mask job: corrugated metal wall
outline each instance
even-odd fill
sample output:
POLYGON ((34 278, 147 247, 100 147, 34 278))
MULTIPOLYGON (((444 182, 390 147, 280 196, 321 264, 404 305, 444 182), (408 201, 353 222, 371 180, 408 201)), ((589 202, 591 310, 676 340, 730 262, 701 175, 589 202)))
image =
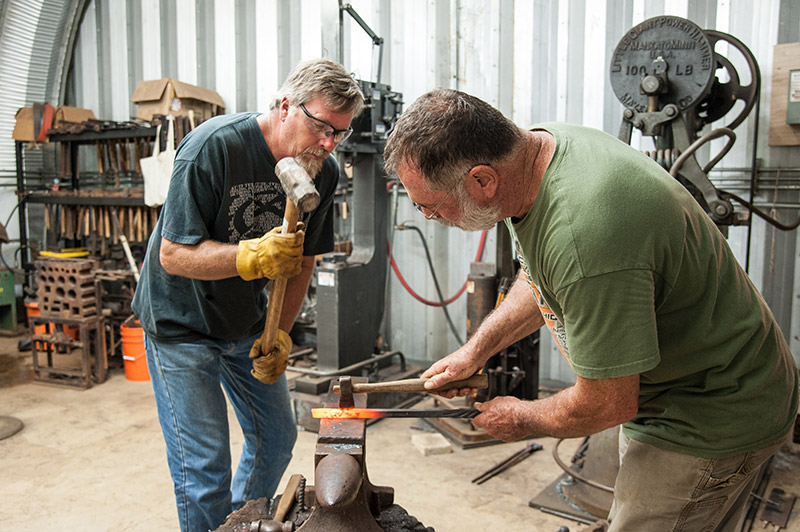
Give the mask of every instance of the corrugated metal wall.
MULTIPOLYGON (((732 170, 714 176, 747 179, 755 145, 766 185, 757 199, 768 210, 774 204, 796 204, 797 191, 784 186, 793 174, 787 169, 800 167, 800 148, 768 148, 767 139, 773 45, 800 40, 800 5, 794 0, 557 0, 355 0, 350 3, 373 30, 385 40, 381 80, 402 93, 407 104, 432 87, 445 86, 464 90, 491 102, 521 126, 551 119, 589 125, 616 134, 623 110, 613 93, 608 80, 609 56, 626 30, 646 19, 663 13, 688 18, 702 27, 730 33, 748 45, 760 65, 763 84, 759 118, 750 118, 737 129, 738 140, 733 150, 719 166, 732 170), (774 195, 774 180, 784 188, 774 195), (768 169, 783 168, 782 176, 768 169)), ((75 47, 69 86, 49 94, 52 99, 67 96, 70 104, 92 108, 100 119, 128 120, 135 111, 129 100, 137 81, 168 76, 217 90, 225 101, 229 112, 266 109, 271 95, 296 61, 322 55, 339 59, 361 79, 376 79, 378 59, 369 37, 348 16, 344 17, 344 58, 338 58, 338 1, 330 0, 87 0, 75 47)), ((732 228, 730 243, 770 302, 796 353, 800 352, 800 280, 798 231, 780 232, 758 220, 753 223, 748 261, 748 230, 732 228)), ((440 309, 424 306, 409 295, 391 273, 387 341, 412 359, 433 360, 457 347, 440 309)), ((478 246, 479 237, 424 221, 401 194, 392 219, 417 223, 427 238, 445 298, 453 294, 462 286, 478 246)), ((81 2, 8 0, 1 38, 24 46, 25 34, 37 33, 37 21, 81 2), (10 17, 21 10, 28 14, 21 21, 10 17)), ((396 231, 392 236, 397 265, 412 287, 429 300, 437 298, 418 237, 412 231, 396 231)), ((571 381, 573 376, 544 334, 542 377, 571 381)), ((27 89, 7 92, 0 127, 8 127, 8 110, 42 97, 27 89)), ((465 297, 449 307, 463 337, 465 330, 465 297)), ((749 81, 745 62, 732 51, 730 57, 746 85, 749 81)), ((483 260, 494 261, 495 231, 491 232, 483 260)), ((797 209, 777 209, 784 223, 798 215, 797 209)), ((722 146, 716 142, 700 156, 708 157, 722 146)), ((21 65, 31 65, 30 51, 19 58, 21 65)), ((31 76, 45 78, 45 73, 32 68, 31 76)), ((0 142, 0 150, 7 154, 10 145, 0 142)), ((634 139, 635 144, 645 150, 649 144, 634 139)), ((11 168, 4 155, 0 168, 11 168)))
MULTIPOLYGON (((0 111, 0 162, 0 223, 4 223, 11 238, 19 235, 19 226, 14 207, 18 201, 14 192, 16 184, 15 171, 15 148, 11 138, 17 109, 34 101, 46 101, 50 60, 58 31, 57 18, 51 15, 65 7, 63 1, 57 5, 48 5, 45 0, 18 2, 7 0, 2 6, 0 25, 0 111), (53 10, 48 14, 48 8, 53 10)), ((41 168, 44 151, 32 151, 29 161, 34 168, 41 168)), ((12 264, 16 246, 7 244, 3 248, 3 257, 7 264, 12 264)))

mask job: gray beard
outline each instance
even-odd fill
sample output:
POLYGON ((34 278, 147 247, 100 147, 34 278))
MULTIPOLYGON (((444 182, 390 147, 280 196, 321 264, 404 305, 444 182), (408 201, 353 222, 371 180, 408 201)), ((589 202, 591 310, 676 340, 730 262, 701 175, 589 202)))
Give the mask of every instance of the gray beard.
POLYGON ((465 190, 461 189, 455 194, 461 205, 461 216, 457 221, 453 222, 440 218, 435 219, 440 223, 448 227, 456 227, 465 231, 481 231, 488 230, 494 227, 497 222, 502 219, 499 206, 494 206, 480 207, 469 197, 465 190))
POLYGON ((312 179, 320 172, 324 164, 325 159, 319 160, 314 159, 304 152, 295 157, 296 160, 301 167, 304 168, 309 175, 312 179))

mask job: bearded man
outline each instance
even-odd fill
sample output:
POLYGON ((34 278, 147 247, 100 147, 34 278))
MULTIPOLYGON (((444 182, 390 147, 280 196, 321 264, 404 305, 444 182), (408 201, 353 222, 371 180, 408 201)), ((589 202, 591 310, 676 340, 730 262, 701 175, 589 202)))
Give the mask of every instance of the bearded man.
MULTIPOLYGON (((577 377, 575 384, 552 396, 530 402, 503 395, 476 406, 481 412, 473 423, 501 441, 514 441, 533 435, 567 438, 586 436, 619 425, 620 468, 615 484, 609 531, 735 531, 761 466, 790 436, 798 408, 798 372, 788 344, 764 299, 736 260, 721 232, 682 185, 643 153, 598 130, 570 124, 548 122, 523 130, 486 102, 460 91, 438 89, 422 95, 400 117, 384 148, 386 173, 397 174, 417 208, 429 219, 468 230, 488 229, 503 220, 516 249, 521 272, 503 300, 462 347, 436 362, 422 374, 429 389, 467 377, 482 369, 491 356, 546 324, 577 377)), ((471 389, 440 392, 448 397, 471 394, 471 389)))
POLYGON ((333 198, 340 172, 332 151, 351 134, 350 122, 363 109, 363 97, 358 83, 339 64, 329 60, 316 60, 298 64, 285 81, 267 114, 241 113, 211 118, 192 131, 178 147, 167 199, 149 244, 132 307, 144 330, 147 359, 175 491, 181 531, 213 530, 248 500, 272 496, 289 461, 297 433, 286 378, 281 372, 262 383, 250 373, 261 356, 286 361, 292 346, 288 333, 301 307, 314 267, 314 256, 333 250, 333 198), (280 234, 286 197, 274 170, 278 160, 292 156, 314 179, 322 200, 315 210, 303 214, 296 233, 280 234), (270 279, 288 278, 279 326, 277 347, 263 356, 258 343, 264 327, 267 303, 265 288, 270 279), (227 407, 223 388, 234 409, 245 439, 237 472, 232 478, 227 407))

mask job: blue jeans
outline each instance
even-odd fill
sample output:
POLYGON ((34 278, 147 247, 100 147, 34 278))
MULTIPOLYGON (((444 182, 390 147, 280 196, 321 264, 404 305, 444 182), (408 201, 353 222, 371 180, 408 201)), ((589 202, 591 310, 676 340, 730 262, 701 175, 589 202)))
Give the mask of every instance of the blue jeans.
POLYGON ((249 350, 259 335, 238 341, 217 341, 209 340, 176 344, 159 342, 144 335, 147 360, 175 492, 180 526, 183 532, 213 530, 223 523, 227 515, 240 507, 248 500, 272 496, 291 458, 297 430, 285 375, 272 385, 261 383, 250 374, 249 350), (230 400, 244 435, 244 443, 240 461, 232 480, 228 417, 225 393, 230 400))

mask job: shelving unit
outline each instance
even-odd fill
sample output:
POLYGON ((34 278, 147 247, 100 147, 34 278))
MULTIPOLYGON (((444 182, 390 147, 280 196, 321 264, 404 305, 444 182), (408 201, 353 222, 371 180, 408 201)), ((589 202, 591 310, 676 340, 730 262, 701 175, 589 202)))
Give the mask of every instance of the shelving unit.
MULTIPOLYGON (((145 206, 143 181, 139 160, 152 154, 157 127, 127 127, 123 124, 105 122, 106 130, 67 134, 50 134, 50 144, 56 151, 55 171, 42 180, 39 174, 25 170, 26 142, 16 141, 16 167, 19 202, 20 244, 23 294, 39 299, 41 315, 30 315, 28 320, 34 342, 33 353, 36 380, 85 388, 104 381, 109 357, 122 351, 117 341, 119 324, 129 316, 135 281, 121 245, 123 235, 137 263, 143 258, 146 242, 157 221, 159 208, 145 206), (43 215, 41 244, 33 247, 29 225, 30 205, 41 205, 43 215), (44 258, 39 253, 49 248, 86 248, 89 256, 69 259, 64 253, 44 258), (36 275, 47 270, 47 265, 62 263, 80 269, 81 275, 36 275), (64 367, 65 354, 78 350, 78 367, 64 367), (80 294, 67 288, 72 277, 84 279, 80 294), (78 336, 71 337, 59 332, 60 328, 74 330, 78 336), (77 304, 82 310, 78 315, 64 311, 77 304), (35 333, 36 327, 51 332, 35 333)), ((48 160, 47 168, 52 168, 53 162, 48 160)))
POLYGON ((21 266, 24 272, 23 287, 30 289, 33 285, 34 268, 28 223, 28 206, 32 204, 44 204, 44 223, 56 242, 63 242, 65 247, 85 246, 98 258, 103 259, 113 244, 117 243, 119 235, 112 218, 116 215, 129 243, 145 242, 157 219, 158 209, 144 205, 144 195, 139 160, 151 154, 156 132, 156 127, 120 127, 101 131, 90 131, 74 134, 55 134, 50 136, 50 142, 57 145, 58 184, 54 186, 32 186, 24 169, 26 142, 15 142, 16 156, 17 190, 20 200, 19 211, 21 266), (80 146, 96 146, 97 170, 93 172, 87 171, 88 164, 80 164, 80 146))

